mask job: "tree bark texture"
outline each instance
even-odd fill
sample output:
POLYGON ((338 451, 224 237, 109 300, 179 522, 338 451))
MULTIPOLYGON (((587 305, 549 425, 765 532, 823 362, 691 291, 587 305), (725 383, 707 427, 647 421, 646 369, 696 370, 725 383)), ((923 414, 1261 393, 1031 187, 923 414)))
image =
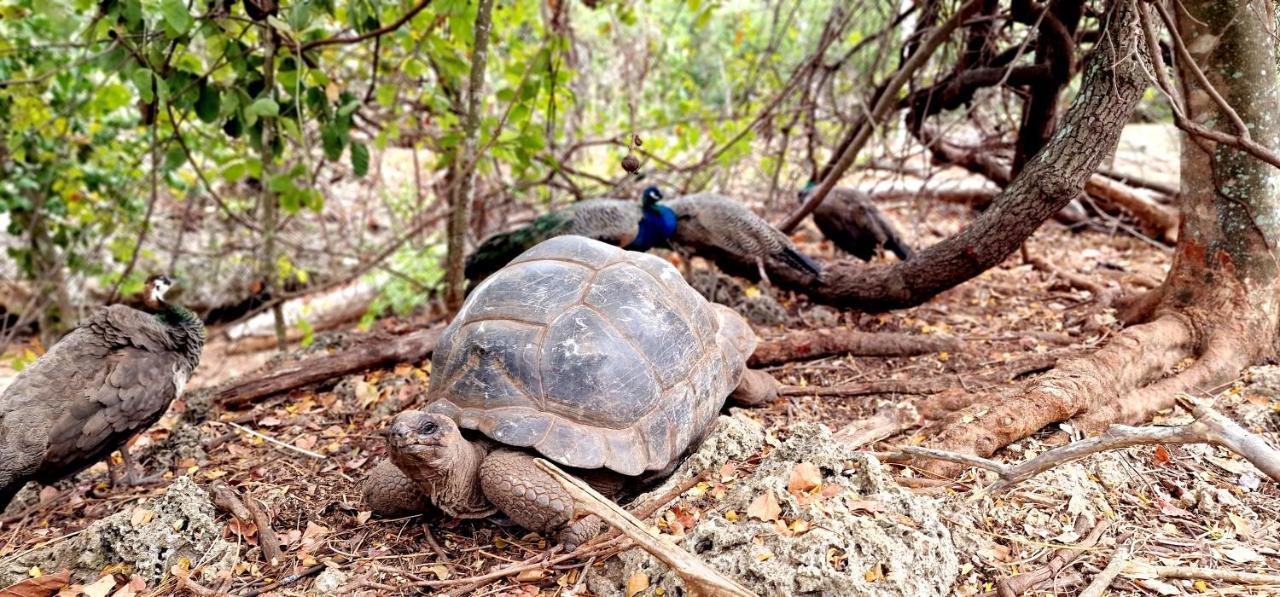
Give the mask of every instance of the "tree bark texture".
MULTIPOLYGON (((1273 353, 1278 318, 1276 245, 1280 240, 1280 206, 1275 189, 1280 188, 1280 172, 1243 151, 1184 134, 1182 145, 1181 232, 1170 270, 1153 301, 1151 321, 1125 329, 1095 354, 1069 361, 1010 396, 984 401, 963 412, 932 442, 935 446, 984 456, 1053 422, 1071 419, 1086 432, 1100 432, 1112 423, 1138 423, 1173 405, 1177 394, 1207 392, 1237 376, 1241 369, 1273 353), (1188 367, 1170 374, 1184 359, 1194 359, 1188 367)), ((1174 5, 1178 32, 1192 50, 1196 65, 1177 64, 1189 119, 1232 134, 1231 120, 1192 71, 1198 65, 1215 91, 1239 114, 1256 140, 1273 149, 1280 144, 1280 93, 1277 89, 1276 45, 1266 29, 1271 7, 1260 0, 1194 0, 1174 5)), ((1155 35, 1144 35, 1144 56, 1157 53, 1155 35)), ((1134 10, 1122 9, 1123 20, 1132 20, 1134 10)))
POLYGON ((474 49, 472 57, 461 151, 454 161, 454 178, 451 182, 451 212, 447 225, 446 285, 445 304, 452 311, 459 309, 465 297, 464 259, 466 248, 466 239, 474 191, 475 169, 478 163, 477 142, 490 34, 493 0, 479 0, 474 31, 474 49))

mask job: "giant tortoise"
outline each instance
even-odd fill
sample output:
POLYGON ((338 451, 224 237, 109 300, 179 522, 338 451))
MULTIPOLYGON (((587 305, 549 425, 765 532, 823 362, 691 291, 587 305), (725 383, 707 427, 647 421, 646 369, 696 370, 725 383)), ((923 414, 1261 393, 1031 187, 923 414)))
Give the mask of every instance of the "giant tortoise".
POLYGON ((481 518, 500 512, 524 528, 553 533, 570 549, 598 531, 599 523, 593 516, 575 520, 573 501, 552 478, 534 464, 536 455, 554 461, 611 496, 633 491, 667 475, 709 433, 727 397, 746 404, 757 404, 776 394, 777 383, 765 373, 745 368, 758 339, 743 318, 728 308, 707 302, 664 260, 578 236, 560 236, 534 246, 477 287, 441 337, 433 357, 426 409, 405 411, 396 416, 386 433, 390 458, 373 469, 364 487, 365 501, 376 514, 393 515, 419 511, 433 505, 452 517, 481 518))

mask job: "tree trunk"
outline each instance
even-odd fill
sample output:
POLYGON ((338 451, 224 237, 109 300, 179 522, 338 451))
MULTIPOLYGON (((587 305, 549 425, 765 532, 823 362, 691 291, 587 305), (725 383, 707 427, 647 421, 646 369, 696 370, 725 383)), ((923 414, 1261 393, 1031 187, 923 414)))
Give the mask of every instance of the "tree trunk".
MULTIPOLYGON (((274 161, 275 117, 263 116, 260 151, 262 164, 260 177, 261 191, 262 224, 264 236, 263 252, 259 272, 268 295, 273 299, 279 295, 277 252, 275 247, 278 222, 278 202, 275 192, 271 190, 270 180, 274 161)), ((263 79, 264 89, 268 97, 275 99, 274 62, 276 45, 273 31, 265 26, 262 31, 264 50, 263 79)), ((283 352, 287 347, 287 336, 282 302, 276 301, 271 308, 273 315, 277 349, 283 352)))
POLYGON ((474 46, 467 97, 467 108, 461 152, 455 159, 454 178, 451 187, 451 212, 447 226, 446 291, 445 302, 448 309, 455 311, 460 308, 465 296, 464 256, 466 248, 465 244, 473 196, 475 172, 478 163, 477 140, 487 58, 493 0, 479 0, 474 31, 474 46))
MULTIPOLYGON (((1280 172, 1236 148, 1184 135, 1182 145, 1181 234, 1169 273, 1158 293, 1151 321, 1125 329, 1097 353, 1068 362, 1024 387, 1017 395, 995 397, 955 416, 955 422, 934 440, 934 446, 986 455, 1051 423, 1071 419, 1085 432, 1099 432, 1111 423, 1141 423, 1157 411, 1171 407, 1177 394, 1205 392, 1236 377, 1241 369, 1272 353, 1278 318, 1276 249, 1280 239, 1280 205, 1274 191, 1280 184, 1280 172), (1171 375, 1175 365, 1192 358, 1191 365, 1171 375)), ((1177 64, 1188 118, 1228 134, 1237 134, 1229 115, 1212 97, 1216 93, 1234 108, 1254 139, 1275 151, 1280 143, 1280 125, 1273 116, 1280 112, 1275 43, 1261 17, 1271 18, 1270 6, 1260 0, 1188 0, 1176 5, 1177 30, 1206 76, 1207 87, 1200 82, 1193 64, 1177 64)), ((1151 34, 1144 54, 1156 45, 1151 34)))

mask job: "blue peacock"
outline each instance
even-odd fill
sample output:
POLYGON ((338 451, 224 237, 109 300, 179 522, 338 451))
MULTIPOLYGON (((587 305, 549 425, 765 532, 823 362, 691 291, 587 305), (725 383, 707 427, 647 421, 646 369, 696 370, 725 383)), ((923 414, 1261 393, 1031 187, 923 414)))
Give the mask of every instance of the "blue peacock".
POLYGON ((765 259, 773 261, 815 277, 821 274, 820 266, 797 250, 787 237, 741 204, 727 197, 708 193, 681 197, 662 203, 664 197, 658 187, 645 188, 640 203, 615 199, 589 199, 540 216, 524 227, 490 236, 466 259, 465 272, 468 279, 477 282, 500 269, 522 252, 551 237, 569 234, 584 236, 631 250, 646 251, 655 248, 669 248, 710 256, 727 253, 758 263, 763 277, 765 259))

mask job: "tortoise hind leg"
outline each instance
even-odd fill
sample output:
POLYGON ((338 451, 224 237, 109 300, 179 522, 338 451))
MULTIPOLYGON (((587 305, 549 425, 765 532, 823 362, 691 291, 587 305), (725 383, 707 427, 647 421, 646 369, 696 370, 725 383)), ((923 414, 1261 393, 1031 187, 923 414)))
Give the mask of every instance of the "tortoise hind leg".
POLYGON ((761 406, 777 398, 781 384, 772 376, 766 372, 750 369, 746 369, 738 386, 730 395, 728 401, 737 406, 754 407, 761 406))
POLYGON ((539 532, 558 532, 558 538, 567 551, 571 551, 598 533, 602 523, 596 516, 587 516, 574 521, 574 502, 570 495, 550 476, 537 467, 532 457, 522 451, 500 450, 487 456, 480 467, 480 484, 485 497, 495 506, 522 527, 539 532))

